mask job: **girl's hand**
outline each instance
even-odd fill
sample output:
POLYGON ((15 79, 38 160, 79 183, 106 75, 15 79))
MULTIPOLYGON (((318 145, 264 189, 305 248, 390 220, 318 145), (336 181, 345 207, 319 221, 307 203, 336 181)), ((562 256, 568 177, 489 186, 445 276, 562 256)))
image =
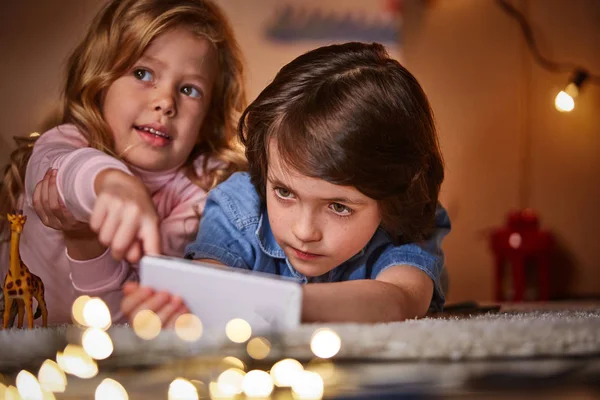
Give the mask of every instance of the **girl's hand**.
POLYGON ((59 195, 56 182, 57 171, 54 169, 48 169, 42 180, 36 185, 33 195, 33 206, 36 212, 43 224, 51 228, 65 232, 71 232, 85 230, 88 228, 88 224, 77 220, 75 218, 66 207, 59 195))
POLYGON ((140 286, 137 282, 128 282, 123 285, 124 296, 121 305, 121 311, 126 315, 130 325, 132 325, 134 319, 138 312, 145 310, 150 310, 157 314, 161 321, 163 327, 172 327, 179 316, 190 312, 181 299, 166 292, 155 292, 152 288, 140 286))
POLYGON ((142 254, 161 255, 159 227, 159 218, 149 192, 140 179, 115 169, 108 169, 99 173, 94 183, 97 197, 90 220, 90 228, 98 234, 98 239, 102 244, 111 248, 112 256, 118 260, 123 258, 132 263, 138 262, 142 254))

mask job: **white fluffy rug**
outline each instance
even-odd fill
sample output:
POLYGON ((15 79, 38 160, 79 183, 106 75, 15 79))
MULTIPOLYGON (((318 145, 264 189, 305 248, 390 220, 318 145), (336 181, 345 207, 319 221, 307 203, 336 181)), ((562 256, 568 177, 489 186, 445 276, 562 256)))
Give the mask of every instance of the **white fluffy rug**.
MULTIPOLYGON (((480 315, 469 318, 427 318, 396 323, 367 325, 355 324, 330 324, 325 326, 336 331, 341 339, 342 347, 335 359, 392 360, 412 360, 423 359, 448 360, 506 358, 524 358, 550 356, 584 356, 600 354, 600 308, 583 311, 542 311, 526 313, 501 313, 480 315)), ((115 326, 109 331, 115 347, 113 355, 100 363, 104 368, 151 365, 166 362, 177 358, 198 355, 232 355, 245 358, 245 346, 228 342, 222 334, 206 333, 198 342, 190 344, 182 341, 171 331, 164 331, 155 339, 147 341, 137 338, 128 326, 115 326)), ((76 342, 79 331, 73 327, 62 326, 45 329, 0 331, 0 371, 6 372, 21 368, 38 367, 45 358, 54 359, 57 351, 62 351, 68 342, 76 342)), ((310 349, 310 340, 314 331, 326 325, 302 325, 296 330, 268 337, 273 346, 269 359, 289 357, 307 361, 314 357, 310 349)))

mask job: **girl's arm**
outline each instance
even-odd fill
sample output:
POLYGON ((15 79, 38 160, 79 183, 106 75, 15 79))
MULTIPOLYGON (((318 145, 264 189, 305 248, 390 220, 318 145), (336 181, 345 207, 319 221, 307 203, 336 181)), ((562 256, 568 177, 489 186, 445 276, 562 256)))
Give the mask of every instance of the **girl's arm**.
POLYGON ((358 322, 367 323, 400 321, 425 315, 429 307, 433 292, 433 283, 430 277, 420 269, 407 265, 397 265, 386 269, 374 280, 364 279, 340 282, 308 284, 304 286, 302 317, 303 322, 358 322))

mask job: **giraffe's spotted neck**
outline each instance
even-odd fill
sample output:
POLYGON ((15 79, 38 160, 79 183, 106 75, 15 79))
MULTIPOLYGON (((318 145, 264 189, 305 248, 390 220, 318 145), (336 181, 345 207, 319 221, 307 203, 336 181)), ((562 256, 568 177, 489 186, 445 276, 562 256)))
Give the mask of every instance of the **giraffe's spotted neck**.
POLYGON ((11 234, 10 257, 10 271, 11 275, 15 278, 19 276, 20 274, 21 263, 19 251, 20 235, 22 235, 18 232, 12 231, 11 234))

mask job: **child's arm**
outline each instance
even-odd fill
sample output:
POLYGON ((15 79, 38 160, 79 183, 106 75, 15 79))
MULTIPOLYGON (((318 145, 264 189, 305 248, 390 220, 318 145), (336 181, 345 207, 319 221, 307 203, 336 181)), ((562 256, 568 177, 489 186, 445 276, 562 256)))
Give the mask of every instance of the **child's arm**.
POLYGON ((139 178, 133 176, 124 164, 107 154, 87 147, 82 135, 72 126, 66 125, 52 130, 42 135, 36 144, 28 166, 26 178, 26 198, 34 208, 44 224, 53 228, 68 232, 77 228, 71 220, 89 222, 91 229, 98 234, 97 240, 91 235, 64 235, 69 253, 79 260, 92 259, 102 254, 110 246, 113 257, 119 260, 126 257, 130 262, 137 262, 141 256, 140 241, 145 252, 149 254, 160 254, 160 239, 158 231, 158 217, 149 193, 139 178), (49 188, 59 194, 56 199, 49 192, 49 188), (56 170, 55 174, 47 175, 50 170, 56 170))
POLYGON ((430 277, 422 271, 409 265, 400 265, 387 268, 374 280, 365 279, 341 282, 308 284, 304 286, 302 318, 303 322, 382 322, 399 321, 424 315, 428 311, 433 292, 433 283, 430 277))

